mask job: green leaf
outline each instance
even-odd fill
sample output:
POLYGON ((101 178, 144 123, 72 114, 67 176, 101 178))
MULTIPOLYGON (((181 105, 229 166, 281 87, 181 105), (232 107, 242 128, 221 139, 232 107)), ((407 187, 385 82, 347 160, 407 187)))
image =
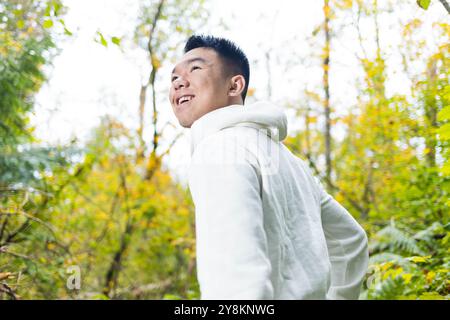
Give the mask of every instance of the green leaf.
POLYGON ((112 37, 111 39, 112 43, 113 43, 118 46, 120 46, 121 39, 117 37, 112 37))
POLYGON ((74 34, 72 32, 65 27, 64 28, 64 33, 69 36, 72 36, 74 34))
POLYGON ((17 20, 17 28, 20 29, 24 28, 25 24, 23 20, 19 20, 18 22, 17 20))
POLYGON ((64 29, 64 33, 69 36, 71 36, 74 34, 66 27, 65 22, 63 19, 60 19, 58 20, 63 27, 64 29))
POLYGON ((43 27, 47 29, 47 28, 51 28, 53 25, 53 21, 51 20, 45 20, 43 23, 43 27))
POLYGON ((52 4, 54 5, 53 9, 54 11, 54 15, 57 16, 60 14, 60 10, 62 9, 62 4, 58 1, 56 1, 52 4))
POLYGON ((44 14, 44 16, 49 17, 51 16, 51 12, 52 8, 51 3, 49 3, 46 8, 44 14))
POLYGON ((423 9, 427 10, 430 4, 430 0, 417 0, 417 4, 423 9))
POLYGON ((13 14, 17 17, 22 16, 23 14, 23 10, 18 9, 14 9, 16 10, 13 10, 13 14))
POLYGON ((101 32, 97 31, 98 36, 99 34, 100 40, 98 41, 97 39, 97 43, 98 42, 101 42, 99 43, 105 47, 109 46, 108 45, 108 43, 101 32))

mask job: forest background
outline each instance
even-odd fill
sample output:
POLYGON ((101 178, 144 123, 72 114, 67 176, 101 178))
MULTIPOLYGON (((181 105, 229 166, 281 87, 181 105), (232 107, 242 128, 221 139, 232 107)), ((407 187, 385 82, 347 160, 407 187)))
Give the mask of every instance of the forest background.
POLYGON ((181 128, 172 114, 168 98, 169 74, 189 34, 204 33, 231 38, 249 55, 252 71, 248 101, 271 100, 284 108, 289 120, 289 135, 284 144, 307 162, 329 191, 366 228, 370 244, 370 262, 360 299, 450 299, 450 238, 450 109, 449 64, 450 8, 446 0, 358 0, 280 1, 158 0, 148 1, 0 0, 0 299, 199 299, 199 290, 196 277, 194 208, 186 182, 186 169, 189 164, 189 131, 181 128))

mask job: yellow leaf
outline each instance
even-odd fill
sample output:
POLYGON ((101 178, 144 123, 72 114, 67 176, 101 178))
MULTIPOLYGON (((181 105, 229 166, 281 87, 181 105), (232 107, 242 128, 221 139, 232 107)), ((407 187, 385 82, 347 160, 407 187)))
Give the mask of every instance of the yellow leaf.
MULTIPOLYGON (((444 174, 442 175, 449 176, 450 174, 450 162, 446 162, 441 169, 441 172, 444 174)), ((448 205, 450 205, 450 199, 447 204, 448 205)))
POLYGON ((152 54, 151 61, 153 68, 158 69, 161 65, 161 63, 159 59, 154 55, 153 56, 152 54))
POLYGON ((382 275, 382 279, 383 281, 389 278, 389 277, 392 273, 392 271, 390 270, 388 271, 382 275))
POLYGON ((385 271, 390 268, 393 264, 392 262, 386 262, 388 263, 384 263, 381 267, 381 270, 384 271, 385 271))
POLYGON ((308 119, 309 123, 317 123, 317 116, 310 116, 308 119))
POLYGON ((405 273, 407 274, 402 274, 402 278, 404 279, 405 284, 407 284, 411 281, 412 275, 413 274, 405 273))
POLYGON ((393 273, 393 278, 395 278, 403 272, 403 268, 399 267, 401 268, 395 269, 395 271, 393 273))
POLYGON ((426 278, 426 279, 428 283, 432 282, 436 275, 437 274, 433 271, 431 271, 427 273, 426 278))
POLYGON ((408 258, 409 261, 411 261, 415 263, 420 263, 425 262, 432 257, 430 256, 432 255, 427 255, 429 256, 416 256, 408 258))

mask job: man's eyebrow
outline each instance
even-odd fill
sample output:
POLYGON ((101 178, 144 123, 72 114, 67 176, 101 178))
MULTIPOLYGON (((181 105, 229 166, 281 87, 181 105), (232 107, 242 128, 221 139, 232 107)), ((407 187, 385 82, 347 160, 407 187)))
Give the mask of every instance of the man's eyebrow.
MULTIPOLYGON (((186 60, 188 61, 183 62, 183 64, 188 65, 194 62, 201 62, 206 64, 208 62, 203 58, 199 57, 195 57, 193 58, 186 60)), ((176 71, 176 67, 172 70, 172 74, 174 74, 176 71)))

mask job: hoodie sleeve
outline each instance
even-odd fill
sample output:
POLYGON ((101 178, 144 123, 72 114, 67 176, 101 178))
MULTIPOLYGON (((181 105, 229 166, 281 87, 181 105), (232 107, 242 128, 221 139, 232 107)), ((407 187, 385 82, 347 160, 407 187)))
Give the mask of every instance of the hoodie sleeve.
POLYGON ((331 286, 327 295, 327 299, 358 299, 362 283, 366 273, 368 265, 368 243, 367 236, 364 230, 344 207, 337 202, 334 198, 325 191, 321 183, 316 178, 319 188, 322 223, 326 239, 331 265, 331 286))
POLYGON ((198 147, 193 156, 189 176, 189 187, 195 205, 196 215, 196 233, 197 275, 201 292, 201 299, 273 299, 273 288, 270 280, 271 266, 268 256, 267 240, 263 224, 263 213, 258 174, 254 166, 244 157, 239 156, 237 150, 244 151, 231 141, 219 141, 212 139, 208 139, 198 147), (225 146, 219 150, 218 146, 225 146))

